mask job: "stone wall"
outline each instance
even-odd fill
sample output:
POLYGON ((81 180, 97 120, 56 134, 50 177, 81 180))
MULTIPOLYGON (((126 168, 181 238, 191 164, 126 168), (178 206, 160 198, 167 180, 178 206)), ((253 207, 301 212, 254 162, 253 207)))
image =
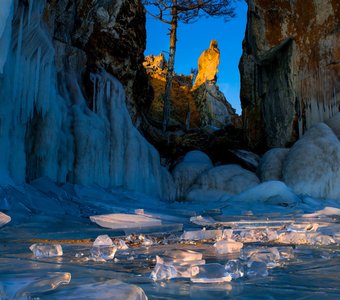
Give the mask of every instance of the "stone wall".
POLYGON ((243 45, 243 54, 239 66, 241 74, 241 100, 243 112, 244 129, 249 143, 253 148, 288 146, 301 137, 306 130, 316 123, 328 119, 340 110, 339 80, 340 68, 340 44, 339 27, 340 3, 336 0, 279 0, 275 1, 265 0, 248 0, 248 16, 246 33, 243 45))

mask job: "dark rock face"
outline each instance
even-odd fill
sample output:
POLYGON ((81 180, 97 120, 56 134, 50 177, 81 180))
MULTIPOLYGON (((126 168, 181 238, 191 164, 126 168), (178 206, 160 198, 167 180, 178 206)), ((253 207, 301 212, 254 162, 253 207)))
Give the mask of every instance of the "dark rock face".
MULTIPOLYGON (((143 8, 139 0, 120 1, 104 0, 99 1, 89 0, 65 0, 57 1, 49 0, 45 6, 44 19, 53 38, 57 44, 61 43, 66 46, 69 58, 82 51, 85 59, 84 64, 84 87, 90 99, 93 91, 88 88, 93 84, 86 84, 89 80, 88 74, 99 69, 105 69, 117 78, 123 85, 126 91, 128 108, 131 116, 135 122, 141 107, 145 103, 148 90, 148 81, 142 64, 144 57, 143 53, 146 46, 145 15, 143 8)), ((69 60, 70 68, 79 67, 69 60)), ((58 52, 57 57, 61 56, 58 52)))
POLYGON ((340 110, 339 83, 340 62, 339 41, 339 26, 340 6, 337 0, 317 0, 313 1, 295 0, 276 1, 260 0, 249 0, 248 20, 246 34, 243 46, 243 53, 240 64, 241 80, 241 99, 243 111, 244 128, 249 144, 254 148, 277 147, 289 146, 300 137, 308 128, 317 123, 328 119, 340 110))

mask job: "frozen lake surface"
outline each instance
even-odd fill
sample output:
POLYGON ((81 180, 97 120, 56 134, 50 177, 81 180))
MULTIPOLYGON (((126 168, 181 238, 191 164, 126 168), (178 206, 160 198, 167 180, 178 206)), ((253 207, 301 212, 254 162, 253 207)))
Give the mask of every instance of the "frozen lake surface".
POLYGON ((258 204, 259 213, 248 210, 246 204, 233 205, 228 214, 225 208, 228 203, 165 203, 139 194, 71 186, 57 187, 46 181, 38 186, 23 186, 2 189, 2 209, 4 213, 11 216, 12 221, 0 228, 0 299, 190 299, 340 299, 340 268, 338 203, 328 200, 304 199, 288 207, 263 204, 258 204), (123 222, 124 214, 129 214, 126 221, 131 223, 131 216, 135 215, 137 220, 149 220, 147 224, 114 228, 103 228, 90 220, 90 216, 119 213, 119 222, 123 222), (53 257, 36 257, 30 249, 30 245, 39 243, 54 248, 58 245, 62 246, 62 254, 58 246, 53 257), (229 266, 233 260, 242 268, 241 277, 235 278, 229 266), (93 256, 93 242, 99 235, 108 235, 113 242, 104 237, 96 242, 98 256, 93 256), (105 255, 114 246, 109 256, 100 257, 101 250, 105 255), (191 250, 195 252, 181 252, 176 250, 191 250), (243 248, 232 247, 234 242, 243 248), (326 207, 334 207, 317 213, 326 207), (230 251, 222 251, 227 246, 230 251))

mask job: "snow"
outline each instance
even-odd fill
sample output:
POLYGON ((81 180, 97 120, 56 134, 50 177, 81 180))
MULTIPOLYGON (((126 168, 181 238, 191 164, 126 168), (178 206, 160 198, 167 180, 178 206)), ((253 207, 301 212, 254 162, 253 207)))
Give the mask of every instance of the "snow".
POLYGON ((285 148, 274 148, 268 151, 267 151, 261 159, 258 166, 257 173, 261 181, 282 180, 282 166, 283 162, 287 155, 289 151, 289 149, 285 148))
POLYGON ((237 194, 245 190, 255 186, 260 182, 256 175, 249 171, 244 169, 238 165, 224 165, 215 167, 201 174, 197 180, 193 188, 198 188, 206 190, 219 190, 224 191, 228 194, 237 194))
POLYGON ((340 200, 340 142, 331 129, 323 123, 321 123, 309 129, 303 137, 293 145, 286 158, 283 167, 283 179, 286 184, 293 189, 296 194, 305 194, 317 198, 328 198, 340 200))

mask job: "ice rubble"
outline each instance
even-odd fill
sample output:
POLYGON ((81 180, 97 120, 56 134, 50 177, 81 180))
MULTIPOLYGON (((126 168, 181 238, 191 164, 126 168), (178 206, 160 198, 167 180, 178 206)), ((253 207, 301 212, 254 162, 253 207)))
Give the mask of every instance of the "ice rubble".
POLYGON ((191 151, 186 154, 182 162, 176 165, 172 173, 176 185, 177 193, 177 198, 181 199, 185 196, 200 174, 214 167, 209 157, 204 153, 200 151, 194 150, 196 151, 191 151))
POLYGON ((193 188, 197 188, 207 190, 219 190, 224 191, 229 194, 237 194, 252 187, 256 186, 260 182, 256 175, 249 171, 244 169, 238 165, 224 165, 215 167, 201 174, 196 181, 193 188))
POLYGON ((232 260, 228 260, 228 261, 225 265, 225 270, 231 275, 232 279, 236 279, 240 278, 244 276, 244 267, 241 263, 240 260, 234 259, 230 259, 232 260))
POLYGON ((228 240, 222 240, 215 243, 214 246, 219 254, 227 254, 240 252, 241 248, 243 247, 243 243, 235 241, 231 239, 226 239, 228 240))
POLYGON ((46 257, 56 257, 61 256, 63 255, 63 251, 61 245, 59 244, 48 244, 40 243, 37 243, 33 244, 29 247, 35 257, 41 258, 46 257))
POLYGON ((209 264, 201 265, 195 267, 197 270, 197 274, 191 277, 191 281, 195 283, 219 283, 228 282, 232 280, 232 276, 226 271, 225 266, 222 265, 217 263, 213 263, 209 264))
POLYGON ((195 231, 183 231, 185 232, 181 235, 180 239, 185 240, 191 240, 195 241, 202 240, 209 240, 213 239, 214 240, 222 238, 223 232, 222 230, 197 230, 195 231))
MULTIPOLYGON (((133 125, 126 107, 123 87, 117 80, 103 71, 90 75, 93 82, 93 111, 89 109, 81 89, 77 74, 81 71, 82 66, 69 65, 80 69, 74 70, 64 68, 62 60, 58 61, 58 79, 55 60, 55 47, 41 20, 43 12, 44 1, 29 1, 29 8, 20 2, 15 6, 13 31, 10 36, 10 27, 1 23, 0 47, 5 42, 14 50, 9 52, 7 58, 4 49, 0 51, 0 68, 4 67, 0 82, 0 101, 1 123, 0 147, 2 151, 0 166, 1 179, 12 178, 15 183, 22 183, 27 179, 31 180, 43 176, 47 176, 57 183, 71 181, 86 185, 98 185, 104 187, 119 187, 128 190, 143 192, 151 196, 172 199, 175 195, 175 187, 170 173, 161 165, 158 153, 144 138, 133 125), (6 63, 1 61, 6 59, 6 63)), ((11 16, 12 1, 6 0, 1 6, 1 21, 8 19, 10 24, 12 20, 11 16)))

